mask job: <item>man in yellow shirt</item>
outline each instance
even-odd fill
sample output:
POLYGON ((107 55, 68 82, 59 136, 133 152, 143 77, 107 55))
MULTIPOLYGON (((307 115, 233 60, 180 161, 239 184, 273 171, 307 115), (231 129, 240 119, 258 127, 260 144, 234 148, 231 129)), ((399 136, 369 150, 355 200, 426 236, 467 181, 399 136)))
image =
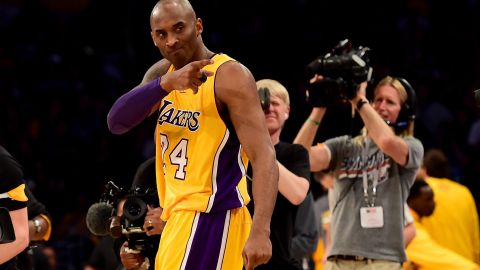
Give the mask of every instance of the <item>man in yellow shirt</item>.
POLYGON ((472 261, 467 259, 460 255, 436 243, 422 225, 421 221, 432 214, 435 208, 434 193, 430 187, 425 181, 417 180, 412 187, 407 202, 413 216, 416 229, 416 235, 407 247, 406 250, 408 262, 404 263, 404 269, 427 270, 465 270, 480 269, 480 267, 472 261))
POLYGON ((432 189, 435 195, 436 208, 434 212, 431 216, 423 218, 421 222, 423 226, 437 243, 457 253, 470 260, 480 264, 480 237, 479 220, 475 202, 470 190, 465 186, 447 178, 450 177, 448 160, 442 151, 435 149, 431 149, 425 155, 423 165, 427 175, 426 181, 432 189))

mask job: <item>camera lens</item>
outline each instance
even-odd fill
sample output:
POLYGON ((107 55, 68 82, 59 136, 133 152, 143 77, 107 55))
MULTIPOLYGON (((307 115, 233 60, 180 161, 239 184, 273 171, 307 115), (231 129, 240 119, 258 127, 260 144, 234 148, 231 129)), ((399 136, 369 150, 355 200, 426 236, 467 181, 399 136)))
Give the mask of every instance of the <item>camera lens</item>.
POLYGON ((131 222, 134 222, 140 220, 143 222, 143 219, 147 211, 147 206, 145 202, 141 199, 137 197, 131 197, 126 200, 126 201, 124 205, 123 213, 126 218, 131 222))

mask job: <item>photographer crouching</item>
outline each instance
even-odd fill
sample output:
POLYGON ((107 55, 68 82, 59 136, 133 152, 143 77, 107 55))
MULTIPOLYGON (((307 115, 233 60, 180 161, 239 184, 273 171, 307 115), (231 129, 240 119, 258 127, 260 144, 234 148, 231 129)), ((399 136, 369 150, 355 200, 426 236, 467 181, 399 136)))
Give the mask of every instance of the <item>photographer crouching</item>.
POLYGON ((374 90, 372 104, 366 99, 367 82, 370 77, 365 75, 371 72, 362 49, 353 49, 341 42, 334 52, 316 60, 309 67, 314 69, 308 98, 313 109, 294 140, 309 150, 311 171, 333 171, 335 176, 333 201, 330 206, 332 210, 331 249, 324 269, 402 269, 402 263, 406 260, 403 237, 404 213, 404 205, 423 156, 423 147, 420 141, 413 137, 415 94, 412 88, 405 79, 387 76, 378 83, 374 90), (328 107, 329 103, 321 99, 326 97, 324 81, 330 82, 327 97, 336 94, 340 98, 346 98, 360 116, 365 126, 361 134, 355 137, 347 136, 340 136, 312 146, 315 135, 328 107))
MULTIPOLYGON (((99 202, 92 205, 88 211, 86 219, 87 226, 94 235, 103 236, 110 236, 114 238, 113 248, 122 265, 127 269, 143 270, 154 269, 154 261, 157 252, 161 234, 165 224, 160 218, 162 210, 159 206, 158 196, 156 188, 155 175, 155 158, 153 157, 140 164, 136 173, 130 190, 126 191, 116 185, 110 180, 106 185, 106 190, 103 194, 99 202)), ((97 268, 95 263, 91 263, 92 268, 97 268)))
MULTIPOLYGON (((155 199, 152 205, 147 205, 147 211, 143 220, 143 224, 142 228, 148 238, 149 246, 143 250, 145 252, 138 252, 128 240, 124 242, 120 250, 120 257, 122 263, 126 269, 154 269, 154 262, 160 239, 161 234, 165 225, 165 222, 161 220, 162 209, 157 205, 159 205, 155 179, 155 157, 149 159, 140 165, 137 171, 132 185, 132 189, 140 187, 154 191, 153 195, 155 199)), ((126 201, 123 212, 125 216, 125 207, 129 207, 126 201)), ((130 211, 136 209, 130 209, 130 211)))

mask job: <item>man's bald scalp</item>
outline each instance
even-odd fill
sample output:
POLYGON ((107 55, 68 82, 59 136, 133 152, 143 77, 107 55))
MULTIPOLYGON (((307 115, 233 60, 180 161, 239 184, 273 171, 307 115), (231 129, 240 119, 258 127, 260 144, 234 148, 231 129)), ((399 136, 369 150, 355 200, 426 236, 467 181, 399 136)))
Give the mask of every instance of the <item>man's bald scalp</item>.
POLYGON ((150 18, 150 22, 151 24, 154 13, 164 5, 169 4, 177 4, 181 6, 186 10, 190 12, 194 19, 197 19, 196 14, 191 4, 188 0, 159 0, 152 10, 150 18))

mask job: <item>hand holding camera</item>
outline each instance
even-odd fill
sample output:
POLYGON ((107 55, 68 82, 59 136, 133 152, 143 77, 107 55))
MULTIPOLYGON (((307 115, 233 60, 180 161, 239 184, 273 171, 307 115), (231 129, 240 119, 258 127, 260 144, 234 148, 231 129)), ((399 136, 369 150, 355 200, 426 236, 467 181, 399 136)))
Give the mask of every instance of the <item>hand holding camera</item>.
POLYGON ((150 225, 145 223, 152 218, 152 226, 154 218, 156 222, 160 222, 161 208, 158 207, 158 199, 156 190, 137 187, 127 191, 117 186, 110 180, 106 185, 106 190, 102 195, 100 201, 92 205, 87 212, 86 220, 87 226, 92 234, 101 236, 104 235, 110 235, 115 238, 117 238, 123 235, 128 239, 128 248, 139 251, 152 250, 156 249, 155 239, 151 239, 150 235, 161 234, 163 227, 160 223, 153 232, 144 229, 150 225), (123 205, 123 215, 119 217, 115 208, 122 199, 126 199, 123 205), (146 217, 149 212, 151 217, 147 219, 146 217))
POLYGON ((163 211, 162 208, 158 207, 155 208, 148 206, 148 210, 145 217, 145 221, 143 227, 144 231, 145 231, 147 236, 156 235, 160 235, 164 229, 165 223, 160 217, 161 217, 163 211))
POLYGON ((372 69, 370 65, 369 53, 370 49, 367 47, 362 47, 352 48, 352 43, 347 39, 341 41, 333 48, 331 52, 319 57, 310 63, 306 69, 306 73, 312 77, 310 86, 307 92, 307 102, 314 107, 326 107, 333 104, 338 103, 344 100, 352 100, 356 98, 359 85, 363 82, 370 82, 372 74, 372 69))

